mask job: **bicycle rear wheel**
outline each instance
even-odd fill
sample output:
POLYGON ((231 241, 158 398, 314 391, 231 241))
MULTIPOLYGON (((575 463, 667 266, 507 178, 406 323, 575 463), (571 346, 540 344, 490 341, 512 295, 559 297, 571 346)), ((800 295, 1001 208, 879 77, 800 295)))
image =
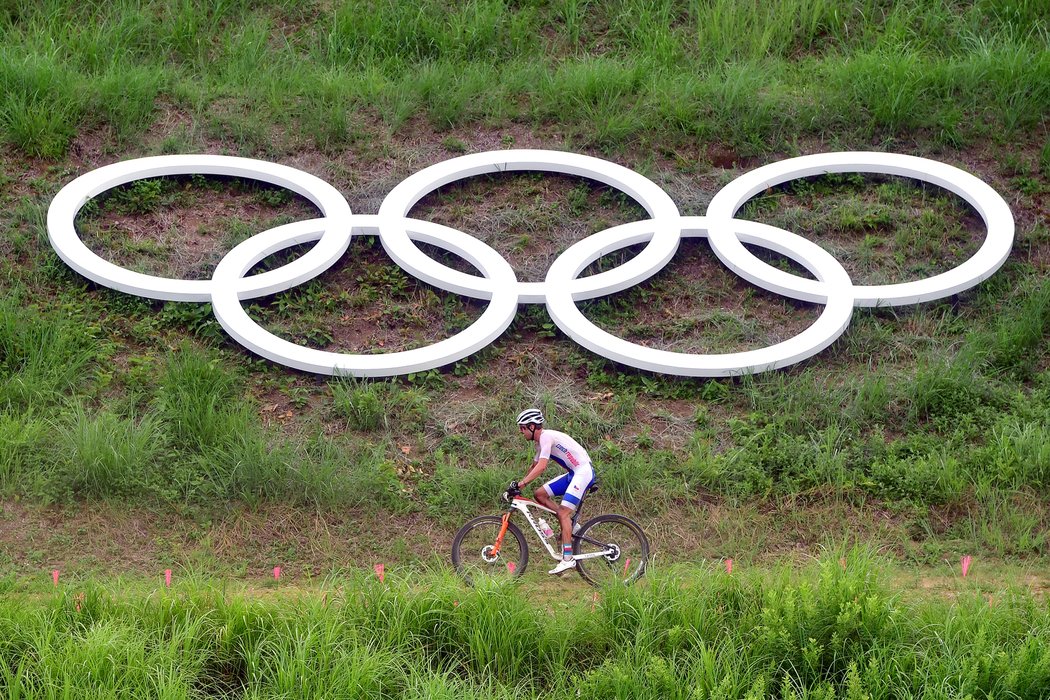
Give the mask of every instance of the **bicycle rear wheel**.
POLYGON ((649 554, 649 544, 641 527, 631 519, 621 515, 610 514, 596 517, 585 523, 573 538, 573 550, 576 557, 599 553, 603 555, 589 558, 577 558, 576 569, 585 580, 598 588, 612 583, 629 584, 641 577, 644 573, 649 554))
POLYGON ((454 537, 452 548, 452 564, 468 583, 472 583, 480 577, 509 579, 521 575, 526 569, 528 562, 528 552, 527 543, 521 530, 512 523, 508 523, 508 527, 498 552, 494 553, 494 546, 502 524, 502 516, 483 516, 473 519, 464 524, 454 537))

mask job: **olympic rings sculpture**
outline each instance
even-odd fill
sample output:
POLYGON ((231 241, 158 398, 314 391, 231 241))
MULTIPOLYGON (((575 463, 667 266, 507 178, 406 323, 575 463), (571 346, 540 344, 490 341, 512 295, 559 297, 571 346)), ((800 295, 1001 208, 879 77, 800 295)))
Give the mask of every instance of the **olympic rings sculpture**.
POLYGON ((81 275, 110 288, 153 299, 208 302, 225 331, 250 351, 290 367, 316 373, 378 378, 432 369, 465 358, 495 340, 512 322, 519 303, 545 303, 553 322, 567 335, 600 356, 644 370, 686 376, 727 376, 761 372, 794 364, 823 350, 846 331, 854 306, 903 305, 939 299, 970 288, 992 275, 1008 257, 1014 237, 1014 219, 1003 197, 981 180, 948 164, 912 156, 871 152, 838 152, 797 157, 767 165, 740 176, 717 193, 703 216, 681 216, 673 200, 654 182, 620 165, 581 154, 541 150, 509 150, 471 154, 438 163, 408 177, 390 192, 375 215, 353 214, 344 197, 328 183, 295 168, 258 160, 214 155, 172 155, 129 160, 102 167, 70 181, 53 199, 46 217, 50 242, 60 257, 81 275), (913 178, 943 187, 972 204, 988 228, 985 240, 973 256, 951 270, 917 282, 856 287, 841 264, 822 248, 794 233, 765 224, 734 218, 748 198, 773 186, 801 177, 842 172, 877 173, 913 178), (143 178, 191 174, 228 176, 261 181, 296 191, 316 206, 322 216, 265 230, 237 245, 218 263, 210 280, 184 280, 145 275, 110 263, 89 250, 74 229, 75 216, 88 200, 114 187, 143 178), (241 301, 281 292, 318 276, 342 258, 354 235, 376 235, 393 261, 409 273, 443 290, 487 301, 487 309, 470 327, 447 339, 422 348, 384 354, 340 354, 295 345, 263 329, 245 313, 241 301), (727 268, 763 289, 791 298, 825 305, 820 317, 800 335, 761 349, 722 354, 679 353, 650 348, 611 335, 584 317, 575 303, 626 289, 655 275, 670 261, 683 237, 704 237, 727 268), (519 282, 506 259, 482 241, 450 227, 407 217, 412 207, 424 196, 443 185, 472 176, 510 171, 543 171, 583 176, 618 189, 639 202, 651 218, 609 228, 575 243, 555 260, 542 283, 519 282), (641 242, 647 244, 639 254, 618 267, 592 276, 579 276, 595 259, 641 242), (798 263, 816 278, 812 280, 777 269, 754 256, 744 244, 770 249, 798 263), (282 267, 246 277, 259 261, 292 245, 314 243, 307 253, 282 267), (464 258, 482 273, 480 277, 451 269, 423 253, 415 242, 431 244, 464 258))

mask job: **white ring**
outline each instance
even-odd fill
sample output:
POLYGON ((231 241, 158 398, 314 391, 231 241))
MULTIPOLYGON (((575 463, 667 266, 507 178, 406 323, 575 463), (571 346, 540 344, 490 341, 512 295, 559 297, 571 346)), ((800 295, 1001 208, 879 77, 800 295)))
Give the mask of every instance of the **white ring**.
POLYGON ((353 215, 341 194, 318 178, 293 168, 249 159, 202 155, 145 158, 107 166, 77 178, 57 194, 48 211, 49 238, 56 251, 73 269, 100 284, 146 297, 184 301, 212 301, 216 317, 231 336, 253 352, 291 367, 318 373, 387 376, 425 370, 460 360, 495 340, 512 321, 519 303, 545 302, 553 320, 569 336, 600 355, 644 370, 694 376, 721 376, 758 372, 788 365, 816 354, 836 339, 847 327, 853 305, 903 304, 940 298, 970 287, 991 275, 1007 258, 1015 229, 1007 203, 988 185, 954 167, 921 158, 881 153, 833 153, 790 159, 745 174, 721 190, 712 201, 706 217, 681 217, 672 200, 655 183, 621 166, 582 155, 550 151, 505 151, 474 154, 431 166, 401 182, 384 200, 377 215, 353 215), (912 177, 947 188, 975 206, 989 231, 979 251, 960 266, 929 279, 893 285, 854 287, 842 266, 822 248, 793 233, 762 224, 731 218, 747 199, 766 188, 795 178, 831 172, 874 172, 912 177), (221 260, 210 281, 178 280, 136 273, 108 262, 91 252, 75 232, 74 219, 86 200, 116 186, 142 178, 181 174, 212 174, 259 180, 286 187, 306 197, 320 209, 323 217, 266 230, 238 245, 221 260), (408 272, 444 290, 490 301, 483 315, 463 332, 427 347, 385 354, 339 354, 301 347, 270 334, 247 315, 240 301, 281 291, 320 275, 345 253, 354 234, 378 235, 390 257, 408 272), (575 307, 578 301, 621 291, 656 274, 674 256, 682 237, 708 237, 713 250, 730 269, 760 287, 792 298, 826 304, 819 319, 800 335, 757 351, 707 355, 661 351, 617 338, 595 326, 575 307), (638 201, 653 218, 613 227, 577 242, 555 260, 542 283, 519 283, 510 265, 489 245, 464 233, 435 223, 405 218, 413 205, 433 189, 465 177, 511 170, 538 170, 588 177, 618 188, 638 201), (760 245, 795 260, 817 277, 814 281, 778 270, 751 254, 743 244, 760 245), (641 253, 617 268, 580 279, 584 268, 604 255, 641 242, 647 244, 641 253), (315 243, 307 253, 280 268, 245 278, 254 265, 274 252, 302 243, 315 243), (429 243, 458 254, 482 272, 481 276, 456 271, 426 256, 413 241, 429 243))
MULTIPOLYGON (((399 183, 386 197, 380 207, 379 214, 392 224, 383 226, 381 240, 389 256, 406 271, 444 290, 480 298, 489 287, 482 284, 472 284, 460 277, 450 282, 450 269, 427 256, 412 243, 406 231, 392 223, 407 216, 413 206, 426 195, 440 187, 467 177, 513 171, 541 171, 586 177, 618 189, 637 201, 653 218, 643 224, 652 229, 650 243, 641 253, 617 268, 589 277, 573 280, 574 292, 594 296, 607 292, 594 290, 623 289, 647 279, 664 267, 676 251, 680 239, 677 226, 678 208, 664 190, 640 174, 605 160, 567 152, 539 150, 509 150, 485 152, 458 157, 430 166, 399 183)), ((550 289, 546 283, 518 283, 517 295, 522 303, 538 303, 544 301, 550 289)))
POLYGON ((74 221, 79 210, 89 199, 120 185, 144 178, 194 174, 228 176, 265 182, 289 189, 305 197, 319 209, 325 220, 325 235, 315 247, 289 265, 247 278, 241 278, 239 292, 254 297, 282 291, 312 278, 335 263, 344 253, 350 242, 350 208, 344 197, 328 183, 308 173, 287 166, 251 159, 212 155, 171 155, 134 159, 105 166, 80 176, 62 188, 53 200, 48 210, 47 223, 50 242, 57 253, 69 266, 84 276, 104 286, 148 298, 179 301, 209 301, 212 289, 212 280, 187 280, 161 277, 135 272, 106 261, 87 248, 75 230, 74 221))
MULTIPOLYGON (((488 307, 478 320, 456 335, 423 348, 382 354, 350 354, 329 352, 300 346, 280 338, 261 327, 244 310, 237 291, 244 274, 268 255, 293 245, 318 240, 324 233, 324 219, 289 223, 256 235, 239 244, 221 260, 215 271, 212 302, 215 315, 227 333, 252 352, 284 365, 314 373, 363 377, 378 377, 422 371, 454 362, 482 349, 502 334, 512 321, 517 311, 517 297, 512 293, 513 285, 494 285, 488 307)), ((408 226, 417 236, 467 259, 478 266, 488 279, 514 279, 514 271, 505 260, 482 242, 466 234, 432 222, 411 221, 408 226)), ((348 221, 364 233, 375 232, 380 217, 355 215, 348 221)))
POLYGON ((960 196, 974 207, 985 222, 987 233, 985 241, 978 251, 962 264, 944 273, 923 280, 888 285, 858 286, 853 289, 857 306, 901 305, 929 301, 952 295, 976 285, 993 274, 1005 261, 1011 249, 1014 235, 1014 220, 1007 204, 997 192, 978 178, 947 164, 913 156, 872 152, 838 152, 797 157, 764 166, 740 176, 717 193, 708 207, 709 242, 720 259, 737 274, 770 291, 805 301, 823 301, 819 284, 777 269, 763 262, 747 251, 734 234, 739 222, 733 218, 742 205, 756 194, 774 186, 796 178, 843 172, 878 173, 912 178, 938 185, 960 196))
MULTIPOLYGON (((606 252, 639 242, 636 236, 623 236, 620 240, 597 243, 587 239, 570 248, 555 261, 547 276, 550 290, 547 303, 547 310, 559 328, 577 342, 603 357, 640 369, 686 376, 731 376, 765 371, 790 365, 812 356, 828 346, 844 332, 851 318, 853 306, 852 287, 848 274, 837 260, 817 245, 785 230, 755 222, 735 221, 736 228, 745 243, 759 245, 783 254, 802 265, 816 276, 826 302, 824 310, 816 322, 799 335, 771 346, 755 350, 724 354, 698 354, 673 352, 646 347, 612 335, 598 327, 583 315, 574 302, 570 289, 573 277, 606 252)), ((681 221, 683 237, 706 237, 708 220, 704 217, 682 217, 681 221)), ((614 228, 591 237, 608 236, 614 228)))

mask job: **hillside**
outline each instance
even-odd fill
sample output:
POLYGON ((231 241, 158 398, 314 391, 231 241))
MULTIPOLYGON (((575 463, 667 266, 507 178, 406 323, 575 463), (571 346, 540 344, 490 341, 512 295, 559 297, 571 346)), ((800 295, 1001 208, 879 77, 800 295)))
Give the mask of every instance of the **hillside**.
MULTIPOLYGON (((528 466, 529 452, 511 422, 518 409, 535 404, 592 450, 603 484, 588 508, 629 512, 650 531, 660 561, 790 559, 853 540, 902 560, 933 567, 967 553, 1035 571, 1035 588, 1047 581, 1050 467, 1050 227, 1050 61, 1046 17, 1036 3, 778 3, 751 11, 726 2, 680 10, 672 3, 472 2, 450 13, 437 4, 187 2, 95 7, 62 2, 0 3, 0 575, 27 576, 52 569, 144 573, 171 565, 222 576, 257 576, 279 562, 296 575, 325 574, 351 563, 444 561, 451 534, 466 517, 494 510, 497 493, 528 466), (969 171, 1003 195, 1017 223, 1013 250, 1000 271, 972 289, 938 302, 855 311, 843 336, 810 360, 775 372, 725 379, 687 379, 636 370, 593 355, 562 334, 540 304, 521 305, 511 327, 486 349, 449 366, 390 380, 341 380, 290 370, 249 353, 225 334, 206 304, 150 301, 94 285, 68 268, 47 244, 46 209, 62 185, 95 168, 132 157, 184 153, 239 155, 295 167, 331 183, 356 213, 373 214, 398 183, 429 165, 466 154, 508 148, 566 150, 602 158, 646 175, 688 216, 701 216, 719 189, 746 172, 799 154, 870 150, 922 156, 969 171)), ((818 243, 844 265, 855 285, 903 282, 945 272, 975 253, 985 236, 980 216, 960 198, 933 185, 886 176, 834 175, 788 182, 751 198, 738 217, 783 228, 818 243)), ((314 205, 288 190, 243 180, 191 176, 138 181, 97 198, 81 211, 76 226, 93 252, 124 266, 164 276, 203 280, 231 247, 268 228, 316 216, 314 205)), ((485 311, 485 304, 430 287, 394 265, 374 236, 358 236, 337 264, 313 281, 248 304, 249 316, 291 342, 335 352, 392 352, 426 345, 464 329, 485 311)), ((823 307, 762 291, 726 269, 703 240, 689 239, 662 272, 638 286, 579 306, 603 330, 648 346, 680 352, 721 353, 763 347, 797 334, 817 319, 823 307)), ((538 281, 572 242, 647 214, 624 193, 580 177, 527 173, 477 177, 442 187, 413 206, 410 215, 475 235, 504 256, 522 281, 538 281)), ((597 261, 591 271, 610 269, 639 253, 639 245, 597 261)), ((310 249, 304 245, 261 262, 273 270, 310 249)), ((427 246, 430 255, 467 271, 466 262, 427 246)), ((758 252, 773 265, 799 272, 785 257, 758 252)))

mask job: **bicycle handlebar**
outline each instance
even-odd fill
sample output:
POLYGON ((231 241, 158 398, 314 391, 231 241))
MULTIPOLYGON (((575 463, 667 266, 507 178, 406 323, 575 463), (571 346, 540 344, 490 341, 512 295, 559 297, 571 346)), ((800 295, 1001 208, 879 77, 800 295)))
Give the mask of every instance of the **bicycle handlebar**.
POLYGON ((508 503, 514 498, 520 495, 521 491, 516 481, 513 481, 501 495, 501 500, 508 503))

